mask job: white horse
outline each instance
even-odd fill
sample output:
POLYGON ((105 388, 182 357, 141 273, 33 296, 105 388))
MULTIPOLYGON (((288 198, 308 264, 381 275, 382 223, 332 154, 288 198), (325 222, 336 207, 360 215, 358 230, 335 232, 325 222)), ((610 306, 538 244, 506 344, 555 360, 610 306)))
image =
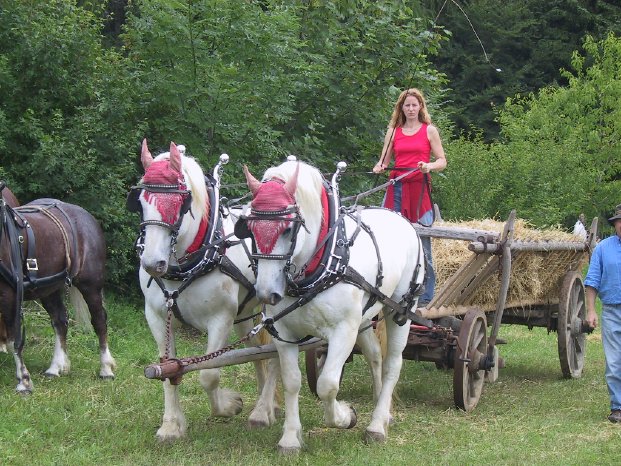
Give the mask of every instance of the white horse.
MULTIPOLYGON (((357 340, 371 364, 372 372, 381 375, 381 380, 373 380, 376 405, 365 435, 366 441, 383 441, 387 438, 392 394, 400 374, 402 354, 407 342, 410 325, 411 307, 415 308, 418 300, 417 292, 423 283, 425 270, 423 251, 418 235, 408 220, 396 213, 382 208, 368 208, 341 218, 346 228, 340 244, 347 249, 333 254, 330 274, 344 279, 307 296, 312 300, 292 311, 298 298, 287 296, 297 289, 296 278, 316 254, 323 241, 321 231, 325 231, 323 180, 318 170, 301 162, 289 161, 265 171, 262 184, 244 167, 248 185, 253 195, 250 212, 246 220, 248 234, 252 234, 257 252, 253 256, 258 266, 255 288, 260 301, 267 304, 267 317, 274 319, 273 326, 280 361, 285 397, 285 420, 283 434, 278 444, 279 450, 284 453, 300 451, 302 444, 302 433, 298 405, 301 376, 298 364, 298 345, 292 343, 310 334, 328 341, 328 350, 322 371, 317 381, 317 393, 323 403, 325 423, 330 427, 349 428, 356 424, 356 413, 347 403, 336 400, 341 371, 357 340), (360 332, 371 325, 371 320, 383 307, 385 312, 387 350, 383 364, 378 356, 377 341, 371 331, 360 332), (395 308, 405 298, 401 312, 395 308), (381 302, 369 301, 373 297, 381 297, 381 302), (352 277, 358 277, 358 285, 352 283, 352 277)), ((242 227, 238 225, 236 231, 242 236, 242 227)))
MULTIPOLYGON (((218 207, 209 198, 205 175, 195 160, 183 154, 175 144, 171 143, 169 151, 152 158, 144 139, 141 158, 145 173, 138 186, 133 190, 135 207, 141 208, 143 232, 139 242, 140 258, 140 283, 145 299, 145 315, 151 331, 157 343, 160 357, 175 358, 174 334, 167 331, 168 306, 163 289, 173 293, 178 290, 178 296, 174 296, 176 307, 172 321, 177 326, 180 320, 208 334, 207 354, 222 348, 227 344, 235 320, 250 315, 257 302, 254 298, 248 302, 249 290, 237 280, 222 272, 221 266, 202 261, 208 254, 198 246, 205 243, 200 239, 210 231, 209 220, 214 218, 212 210, 218 207), (171 270, 186 270, 186 281, 171 279, 171 270), (244 308, 238 317, 238 309, 240 305, 244 308), (192 264, 189 273, 187 264, 192 264), (204 274, 201 267, 206 267, 204 274)), ((273 360, 267 371, 261 362, 255 363, 261 396, 249 418, 250 427, 268 426, 275 422, 276 410, 275 395, 278 372, 278 363, 273 360)), ((209 395, 212 416, 231 417, 242 412, 241 394, 220 387, 220 369, 206 369, 199 372, 200 383, 209 395)), ((158 440, 171 440, 184 436, 187 427, 180 403, 177 381, 166 379, 164 383, 164 407, 163 422, 157 433, 158 440)), ((254 280, 248 256, 240 244, 215 253, 225 254, 251 285, 254 280)), ((229 215, 222 219, 222 231, 215 231, 215 238, 222 238, 233 231, 233 221, 229 215)), ((246 335, 253 325, 252 318, 235 325, 238 336, 246 335)))

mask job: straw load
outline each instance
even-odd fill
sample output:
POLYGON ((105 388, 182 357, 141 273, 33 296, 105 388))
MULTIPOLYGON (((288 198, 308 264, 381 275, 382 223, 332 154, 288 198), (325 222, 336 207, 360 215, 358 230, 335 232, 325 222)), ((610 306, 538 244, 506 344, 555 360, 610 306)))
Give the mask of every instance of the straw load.
MULTIPOLYGON (((561 283, 566 273, 571 270, 581 270, 582 266, 588 262, 588 254, 581 251, 577 252, 565 250, 546 250, 546 242, 576 242, 585 244, 581 238, 558 228, 539 230, 531 227, 523 220, 515 219, 513 241, 537 242, 536 251, 512 251, 512 268, 509 288, 505 307, 524 307, 536 304, 558 303, 561 283)), ((473 257, 474 253, 468 250, 467 241, 444 239, 432 237, 432 244, 434 267, 436 274, 436 295, 440 291, 445 281, 454 275, 460 267, 473 257)), ((461 304, 466 305, 473 305, 486 311, 494 310, 498 299, 500 287, 500 274, 497 270, 476 287, 475 292, 461 304)), ((502 234, 505 224, 489 219, 455 223, 451 222, 436 222, 433 227, 448 227, 467 228, 495 232, 502 234)))

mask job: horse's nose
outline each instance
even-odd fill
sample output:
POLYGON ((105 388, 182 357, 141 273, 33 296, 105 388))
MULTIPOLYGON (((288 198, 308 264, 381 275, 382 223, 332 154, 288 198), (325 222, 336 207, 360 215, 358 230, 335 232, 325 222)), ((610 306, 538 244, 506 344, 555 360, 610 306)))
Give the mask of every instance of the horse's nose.
POLYGON ((152 263, 144 263, 142 264, 144 268, 150 275, 155 276, 161 276, 166 272, 167 268, 167 261, 162 260, 152 263))
POLYGON ((278 293, 272 292, 273 293, 265 294, 257 293, 257 297, 260 302, 264 304, 274 305, 278 303, 282 300, 283 296, 278 293))

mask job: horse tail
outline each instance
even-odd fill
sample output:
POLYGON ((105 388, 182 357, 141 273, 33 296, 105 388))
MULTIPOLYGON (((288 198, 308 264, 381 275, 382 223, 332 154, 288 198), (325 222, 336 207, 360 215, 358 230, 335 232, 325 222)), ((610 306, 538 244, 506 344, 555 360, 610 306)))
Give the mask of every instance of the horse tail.
POLYGON ((382 358, 383 359, 385 358, 387 350, 387 342, 386 327, 385 322, 383 316, 383 312, 382 310, 378 316, 378 322, 375 328, 375 333, 380 345, 382 358))
POLYGON ((76 286, 71 286, 69 289, 69 298, 75 314, 75 320, 77 324, 77 327, 83 331, 92 331, 92 326, 90 320, 90 315, 89 311, 88 306, 81 293, 76 286))
MULTIPOLYGON (((381 311, 378 315, 378 322, 375 328, 375 334, 379 342, 381 350, 382 359, 383 361, 385 357, 387 352, 387 340, 386 325, 384 317, 384 311, 381 311)), ((397 388, 396 386, 394 391, 393 391, 391 403, 400 402, 400 399, 397 392, 397 388)))

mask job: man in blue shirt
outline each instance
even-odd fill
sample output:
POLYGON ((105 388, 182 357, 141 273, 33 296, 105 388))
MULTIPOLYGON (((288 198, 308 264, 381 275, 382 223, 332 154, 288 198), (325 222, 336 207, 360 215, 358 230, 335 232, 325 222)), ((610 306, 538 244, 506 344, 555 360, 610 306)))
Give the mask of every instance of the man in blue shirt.
POLYGON ((596 327, 598 318, 595 309, 595 300, 598 295, 602 303, 602 339, 606 361, 605 376, 610 396, 611 412, 607 419, 614 423, 621 423, 621 204, 616 207, 615 214, 607 220, 614 227, 616 234, 603 240, 598 244, 593 252, 585 282, 587 316, 586 321, 592 328, 596 327))

